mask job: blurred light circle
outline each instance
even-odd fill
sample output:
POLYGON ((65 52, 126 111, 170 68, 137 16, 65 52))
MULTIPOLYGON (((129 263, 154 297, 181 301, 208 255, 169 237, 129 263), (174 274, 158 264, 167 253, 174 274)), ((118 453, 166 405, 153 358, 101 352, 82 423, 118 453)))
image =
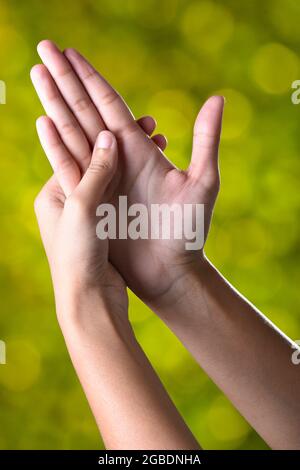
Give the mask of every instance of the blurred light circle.
POLYGON ((162 324, 152 315, 147 322, 144 322, 136 332, 138 340, 143 344, 143 348, 147 356, 154 367, 161 371, 165 370, 171 372, 177 371, 185 368, 186 363, 189 359, 189 354, 179 341, 176 340, 168 328, 162 324))
MULTIPOLYGON (((155 29, 160 28, 169 24, 173 19, 176 14, 178 8, 179 0, 161 0, 157 1, 149 0, 127 0, 128 9, 130 14, 136 17, 137 16, 140 23, 147 27, 155 29)), ((118 2, 116 3, 119 8, 118 2)))
POLYGON ((159 131, 163 132, 166 136, 172 138, 172 140, 179 140, 184 139, 190 136, 192 127, 192 122, 190 122, 191 117, 194 113, 194 103, 188 94, 180 90, 164 90, 152 96, 149 101, 148 106, 148 112, 156 118, 158 123, 159 131))
POLYGON ((224 118, 223 122, 222 133, 221 139, 226 140, 239 138, 247 129, 249 127, 252 117, 252 107, 248 99, 241 93, 233 89, 223 89, 218 91, 214 94, 223 95, 225 98, 224 118))
POLYGON ((284 36, 289 39, 299 40, 299 26, 300 8, 300 4, 299 0, 284 0, 284 7, 282 0, 272 0, 269 4, 269 13, 271 21, 278 31, 284 36))
POLYGON ((269 43, 262 46, 257 52, 252 62, 252 75, 254 80, 257 84, 264 92, 272 94, 282 94, 290 90, 293 81, 298 78, 299 66, 299 62, 296 54, 285 46, 277 43, 269 43))
POLYGON ((198 62, 194 57, 193 51, 187 52, 185 48, 181 47, 168 50, 168 75, 170 75, 170 71, 169 67, 171 67, 172 74, 176 77, 177 83, 183 83, 187 86, 194 87, 201 90, 210 87, 212 82, 215 78, 214 70, 209 59, 202 57, 201 60, 201 69, 198 62), (205 74, 200 72, 205 69, 205 74))
POLYGON ((196 110, 195 103, 193 99, 186 91, 178 89, 166 89, 159 92, 152 96, 149 102, 149 106, 154 107, 159 107, 164 106, 174 108, 176 109, 187 117, 194 117, 196 110))
POLYGON ((208 239, 205 245, 205 251, 213 262, 215 261, 220 267, 224 263, 229 262, 232 258, 232 254, 234 251, 234 246, 232 246, 232 241, 229 232, 223 227, 216 227, 215 223, 213 228, 210 233, 208 239))
POLYGON ((246 421, 230 403, 227 399, 221 396, 214 401, 207 415, 207 422, 209 430, 218 441, 240 441, 247 437, 250 430, 250 427, 246 421))
POLYGON ((109 34, 101 38, 101 48, 96 49, 91 59, 96 68, 104 73, 105 78, 112 81, 113 86, 120 90, 133 88, 136 89, 137 80, 140 80, 141 71, 144 67, 145 59, 145 49, 142 42, 136 40, 136 38, 130 34, 126 34, 122 31, 111 29, 109 34))
POLYGON ((250 208, 251 214, 255 197, 255 188, 256 174, 251 165, 254 161, 256 154, 251 152, 252 146, 248 145, 249 139, 247 135, 247 138, 242 138, 223 145, 221 144, 220 160, 221 172, 222 196, 218 199, 217 212, 221 214, 230 214, 235 219, 244 214, 246 210, 250 208))
POLYGON ((208 1, 201 1, 199 2, 194 2, 188 6, 184 14, 182 22, 182 30, 188 42, 195 48, 201 51, 212 52, 220 50, 230 38, 234 29, 234 21, 230 11, 220 4, 208 1))
POLYGON ((40 356, 38 352, 31 343, 23 340, 13 340, 6 343, 6 359, 7 363, 3 366, 1 366, 0 383, 9 390, 16 392, 21 392, 31 388, 33 384, 37 381, 40 373, 40 356))
POLYGON ((162 129, 164 134, 168 135, 172 137, 172 139, 181 139, 185 137, 189 132, 189 123, 185 117, 181 112, 176 109, 166 106, 159 106, 153 109, 153 114, 158 120, 160 129, 162 129))
POLYGON ((232 246, 234 249, 232 256, 237 266, 247 268, 259 266, 265 259, 269 257, 272 252, 273 247, 272 244, 272 235, 266 224, 266 226, 258 221, 255 217, 247 219, 239 219, 233 222, 229 230, 232 246))
POLYGON ((27 64, 29 53, 28 45, 21 35, 14 29, 10 26, 5 26, 0 28, 0 62, 2 70, 5 72, 5 76, 12 75, 21 71, 22 71, 27 64))

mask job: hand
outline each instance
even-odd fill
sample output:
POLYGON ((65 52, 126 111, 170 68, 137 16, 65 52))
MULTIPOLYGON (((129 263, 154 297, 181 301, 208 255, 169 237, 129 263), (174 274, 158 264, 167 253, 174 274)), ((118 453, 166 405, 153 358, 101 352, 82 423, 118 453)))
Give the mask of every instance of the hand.
MULTIPOLYGON (((267 442, 274 448, 299 448, 299 409, 297 397, 300 389, 297 370, 290 360, 292 342, 241 296, 222 277, 204 258, 201 253, 187 252, 182 244, 164 240, 142 240, 138 242, 130 240, 115 241, 110 248, 110 257, 131 288, 148 303, 156 306, 159 313, 166 312, 167 323, 192 353, 206 371, 267 442), (187 293, 178 299, 178 291, 187 293), (189 282, 181 282, 186 277, 189 282)), ((56 172, 61 185, 66 177, 71 185, 80 172, 75 163, 79 146, 83 144, 89 134, 87 119, 78 118, 85 135, 78 126, 74 130, 74 123, 68 126, 68 116, 97 108, 105 124, 117 137, 120 148, 120 167, 110 197, 114 202, 119 194, 128 194, 128 204, 140 202, 148 205, 159 202, 204 203, 206 211, 206 236, 219 184, 217 158, 223 107, 223 99, 219 97, 210 98, 205 104, 197 117, 194 130, 194 141, 191 165, 186 172, 176 170, 137 124, 123 101, 101 76, 75 51, 69 50, 62 54, 48 42, 40 44, 40 54, 53 76, 64 98, 64 102, 56 88, 52 100, 44 85, 39 68, 33 69, 33 80, 45 107, 62 135, 65 145, 52 145, 48 139, 41 139, 50 160, 64 162, 56 172), (84 110, 78 111, 78 103, 84 103, 84 110), (64 130, 72 130, 72 134, 65 134, 64 130)))
MULTIPOLYGON (((128 195, 128 205, 135 203, 145 203, 149 210, 152 203, 200 203, 205 204, 205 225, 207 234, 214 204, 219 189, 219 178, 217 157, 224 100, 218 96, 210 98, 201 109, 195 123, 193 150, 191 163, 187 171, 180 171, 169 162, 162 152, 136 123, 131 113, 121 98, 105 80, 74 49, 66 50, 63 55, 50 41, 43 41, 38 48, 41 57, 56 83, 49 85, 49 77, 45 79, 45 68, 36 65, 32 71, 32 80, 46 110, 60 132, 65 146, 53 147, 48 141, 41 139, 48 158, 58 160, 63 155, 63 170, 58 169, 57 176, 60 181, 67 175, 72 180, 79 171, 74 162, 78 161, 78 165, 83 172, 88 160, 88 141, 92 142, 96 131, 104 124, 117 136, 120 152, 120 169, 117 173, 117 184, 111 198, 116 204, 118 195, 128 195), (85 157, 82 161, 78 157, 79 147, 85 157), (97 120, 94 117, 94 109, 98 110, 97 120)), ((176 294, 176 284, 191 268, 202 263, 204 253, 185 250, 185 240, 128 240, 112 240, 110 248, 110 259, 124 278, 131 289, 147 302, 174 302, 176 294)))
MULTIPOLYGON (((91 161, 82 179, 76 170, 60 174, 64 193, 54 175, 46 184, 36 199, 35 208, 42 237, 51 270, 59 320, 66 320, 60 316, 60 312, 65 310, 72 311, 71 304, 78 302, 80 293, 98 292, 106 309, 116 315, 127 317, 127 300, 126 287, 123 280, 108 260, 108 240, 100 240, 96 235, 96 208, 101 202, 105 201, 114 183, 117 167, 118 155, 116 139, 110 131, 103 131, 99 135, 95 145, 91 161), (65 308, 69 302, 69 308, 65 308)), ((60 138, 50 119, 42 116, 37 122, 38 131, 42 140, 49 142, 57 149, 60 144, 60 138)), ((60 164, 60 160, 54 160, 52 165, 60 164)))
MULTIPOLYGON (((108 240, 99 240, 96 235, 96 208, 115 191, 118 162, 117 142, 112 133, 102 130, 97 139, 90 164, 82 178, 73 159, 69 163, 73 171, 66 165, 66 171, 57 171, 63 190, 53 176, 36 199, 35 206, 42 237, 50 265, 56 299, 58 319, 73 363, 105 443, 108 449, 200 449, 198 444, 166 392, 136 340, 127 316, 128 302, 124 281, 108 260, 108 240)), ((59 136, 49 117, 42 117, 37 122, 38 131, 42 141, 50 144, 53 149, 64 149, 59 136)), ((53 156, 52 165, 59 169, 63 158, 61 153, 53 156)))

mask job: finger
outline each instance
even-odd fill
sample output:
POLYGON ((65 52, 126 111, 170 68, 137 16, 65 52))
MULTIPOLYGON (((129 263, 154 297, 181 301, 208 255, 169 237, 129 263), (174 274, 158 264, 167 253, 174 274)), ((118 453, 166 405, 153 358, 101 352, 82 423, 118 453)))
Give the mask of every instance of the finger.
POLYGON ((152 116, 143 116, 136 121, 138 124, 142 129, 148 136, 151 136, 155 129, 157 125, 156 121, 155 120, 152 116))
POLYGON ((116 140, 113 134, 109 131, 102 131, 97 138, 93 153, 91 162, 77 189, 75 190, 74 195, 79 197, 89 208, 96 208, 99 204, 107 187, 116 171, 118 153, 116 140))
POLYGON ((55 175, 52 175, 35 199, 34 206, 43 243, 48 255, 49 255, 48 250, 53 239, 53 235, 59 219, 63 210, 65 197, 55 175))
POLYGON ((164 135, 160 134, 157 134, 151 138, 154 143, 163 151, 166 149, 168 143, 167 139, 164 135))
POLYGON ((194 133, 192 154, 189 172, 198 178, 204 172, 209 173, 218 171, 218 152, 221 130, 223 109, 224 107, 224 98, 221 96, 211 96, 202 107, 196 119, 194 127, 194 133))
MULTIPOLYGON (((148 136, 151 136, 155 129, 157 125, 157 124, 155 120, 152 116, 144 116, 137 120, 137 122, 139 125, 148 136)), ((154 135, 156 136, 151 137, 152 140, 163 152, 166 148, 168 143, 167 139, 164 135, 160 134, 154 135)))
POLYGON ((64 53, 73 67, 95 105, 101 115, 106 127, 110 129, 117 137, 127 137, 133 133, 141 137, 141 142, 147 143, 141 130, 134 119, 133 115, 121 97, 105 79, 74 49, 66 49, 64 53))
POLYGON ((31 79, 43 106, 47 114, 52 120, 54 122, 63 142, 66 146, 68 150, 78 163, 83 172, 89 164, 91 155, 90 146, 78 122, 64 101, 58 89, 49 72, 45 66, 41 64, 33 67, 31 71, 31 79))
POLYGON ((52 76, 62 96, 84 131, 92 147, 93 147, 98 133, 106 128, 96 108, 65 55, 60 51, 54 43, 48 40, 44 40, 39 43, 37 49, 42 60, 52 76))
POLYGON ((42 116, 37 120, 36 125, 39 138, 42 146, 60 185, 63 190, 66 197, 71 194, 78 184, 81 178, 79 167, 63 143, 56 129, 54 124, 48 116, 42 116))

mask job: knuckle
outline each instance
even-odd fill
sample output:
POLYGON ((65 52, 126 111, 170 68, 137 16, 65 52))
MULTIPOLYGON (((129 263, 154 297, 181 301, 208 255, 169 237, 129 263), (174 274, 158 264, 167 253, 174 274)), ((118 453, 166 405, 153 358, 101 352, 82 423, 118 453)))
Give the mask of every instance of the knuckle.
POLYGON ((206 131, 197 131, 199 132, 194 132, 194 138, 197 142, 199 139, 199 145, 202 149, 213 150, 217 147, 218 143, 218 136, 215 134, 210 133, 206 131))
POLYGON ((97 75, 98 77, 98 72, 97 74, 96 70, 92 69, 93 68, 88 67, 85 72, 83 76, 83 80, 86 81, 87 81, 96 77, 97 75))
POLYGON ((104 160, 95 161, 90 164, 88 171, 94 173, 107 172, 107 173, 111 171, 112 170, 112 166, 110 161, 103 159, 104 160))
POLYGON ((80 159, 81 163, 85 170, 89 165, 91 161, 91 153, 89 149, 87 149, 86 153, 83 153, 82 157, 80 159))
POLYGON ((209 195, 213 196, 218 194, 220 187, 220 177, 219 172, 217 167, 203 169, 199 172, 191 165, 188 171, 188 176, 189 176, 188 180, 193 185, 191 186, 199 188, 199 181, 201 186, 209 195))
POLYGON ((118 137, 124 138, 127 137, 132 134, 133 134, 138 131, 139 131, 139 127, 136 121, 132 120, 131 122, 131 120, 124 125, 123 125, 122 129, 115 133, 119 136, 118 137))
POLYGON ((58 163, 56 169, 55 168, 56 173, 58 173, 62 174, 67 172, 71 170, 74 164, 74 163, 71 159, 65 158, 58 163))
POLYGON ((56 75, 58 78, 62 78, 69 75, 73 73, 73 70, 71 68, 67 67, 65 68, 64 68, 58 71, 56 75))
POLYGON ((53 140, 49 142, 49 148, 54 152, 59 151, 63 146, 62 142, 57 139, 53 140))
POLYGON ((68 123, 64 123, 61 127, 61 130, 63 134, 67 135, 74 132, 77 128, 78 127, 76 123, 77 122, 66 122, 68 123))
POLYGON ((76 100, 73 105, 73 108, 75 112, 80 112, 84 111, 90 107, 91 103, 89 99, 87 98, 80 98, 76 100))
POLYGON ((109 90, 109 91, 102 95, 101 100, 103 104, 103 105, 107 106, 112 104, 119 99, 119 97, 118 93, 113 90, 109 90))
POLYGON ((54 88, 52 88, 47 91, 47 100, 50 102, 54 102, 58 100, 59 99, 59 95, 58 91, 54 88))

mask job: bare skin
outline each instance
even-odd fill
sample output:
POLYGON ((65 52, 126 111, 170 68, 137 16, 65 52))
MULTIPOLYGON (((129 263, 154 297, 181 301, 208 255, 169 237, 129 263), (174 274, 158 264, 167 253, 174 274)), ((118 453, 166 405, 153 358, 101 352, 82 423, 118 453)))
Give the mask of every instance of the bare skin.
POLYGON ((116 176, 118 164, 117 141, 109 131, 103 131, 97 140, 91 161, 83 177, 67 198, 53 176, 36 199, 35 207, 41 233, 52 275, 58 319, 73 363, 88 399, 106 446, 110 449, 199 449, 198 444, 170 399, 136 340, 128 319, 128 303, 126 286, 122 278, 108 260, 108 240, 98 240, 95 231, 95 212, 98 205, 106 200, 108 187, 116 176))
MULTIPOLYGON (((151 240, 133 241, 129 239, 112 241, 109 248, 109 258, 129 287, 149 305, 169 326, 182 341, 201 365, 226 394, 249 422, 272 448, 300 448, 300 408, 298 401, 300 390, 299 369, 291 363, 292 342, 228 284, 206 258, 204 252, 187 252, 184 247, 185 241, 151 240)), ((43 131, 39 131, 40 139, 53 166, 60 184, 66 193, 71 189, 67 186, 77 183, 88 161, 88 156, 82 162, 76 152, 81 144, 82 151, 81 155, 85 155, 84 142, 92 138, 93 132, 89 129, 104 125, 116 135, 120 150, 120 173, 117 172, 116 185, 110 188, 109 199, 114 202, 119 194, 128 195, 128 204, 140 202, 149 206, 154 203, 201 203, 205 205, 207 235, 214 205, 219 187, 218 150, 224 101, 222 97, 212 97, 204 104, 195 122, 193 148, 190 166, 186 171, 180 171, 169 162, 161 151, 137 124, 124 102, 108 83, 75 50, 67 50, 62 54, 50 41, 43 41, 39 46, 39 54, 65 100, 55 99, 56 105, 54 110, 51 95, 43 94, 46 89, 40 66, 36 66, 32 73, 33 81, 44 106, 52 121, 48 117, 43 131), (78 118, 78 100, 84 96, 85 109, 95 109, 99 115, 96 121, 78 118), (55 125, 65 144, 48 148, 46 135, 55 125), (77 116, 81 125, 62 128, 61 123, 68 121, 69 115, 77 116), (59 151, 64 153, 66 171, 61 171, 58 162, 62 161, 59 151), (73 94, 75 80, 81 86, 73 94), (72 130, 65 136, 65 128, 72 130)))
MULTIPOLYGON (((67 50, 63 55, 48 40, 39 45, 38 50, 49 72, 41 65, 35 66, 31 73, 32 79, 46 112, 54 123, 64 142, 64 150, 59 149, 64 155, 59 155, 60 165, 68 165, 68 171, 56 168, 56 174, 63 189, 67 192, 65 177, 70 178, 74 185, 80 176, 78 169, 84 170, 90 159, 88 142, 95 134, 94 125, 98 131, 103 129, 103 121, 117 137, 120 151, 120 168, 116 179, 117 183, 116 187, 112 188, 111 199, 115 200, 120 194, 128 196, 128 205, 138 202, 143 203, 149 208, 150 204, 157 202, 180 203, 200 202, 208 204, 206 227, 208 227, 214 201, 217 194, 219 183, 217 161, 217 150, 221 126, 223 103, 223 97, 213 97, 209 99, 200 112, 195 125, 194 147, 192 161, 189 169, 185 172, 176 169, 161 151, 137 124, 125 103, 106 81, 74 50, 67 50), (79 100, 86 100, 87 93, 91 98, 90 102, 85 101, 84 116, 74 125, 79 100), (50 71, 57 87, 48 85, 50 71), (98 111, 98 120, 93 119, 95 107, 98 111), (87 110, 94 112, 90 118, 86 116, 87 110), (81 88, 70 96, 76 85, 81 88)), ((133 241, 128 239, 111 242, 110 259, 126 280, 128 286, 144 300, 157 299, 170 289, 175 280, 181 276, 183 264, 199 263, 198 253, 193 252, 187 253, 184 247, 185 240, 169 245, 163 240, 143 240, 133 241)), ((50 160, 58 160, 56 148, 48 151, 50 160)), ((50 120, 45 126, 51 127, 50 120)))

